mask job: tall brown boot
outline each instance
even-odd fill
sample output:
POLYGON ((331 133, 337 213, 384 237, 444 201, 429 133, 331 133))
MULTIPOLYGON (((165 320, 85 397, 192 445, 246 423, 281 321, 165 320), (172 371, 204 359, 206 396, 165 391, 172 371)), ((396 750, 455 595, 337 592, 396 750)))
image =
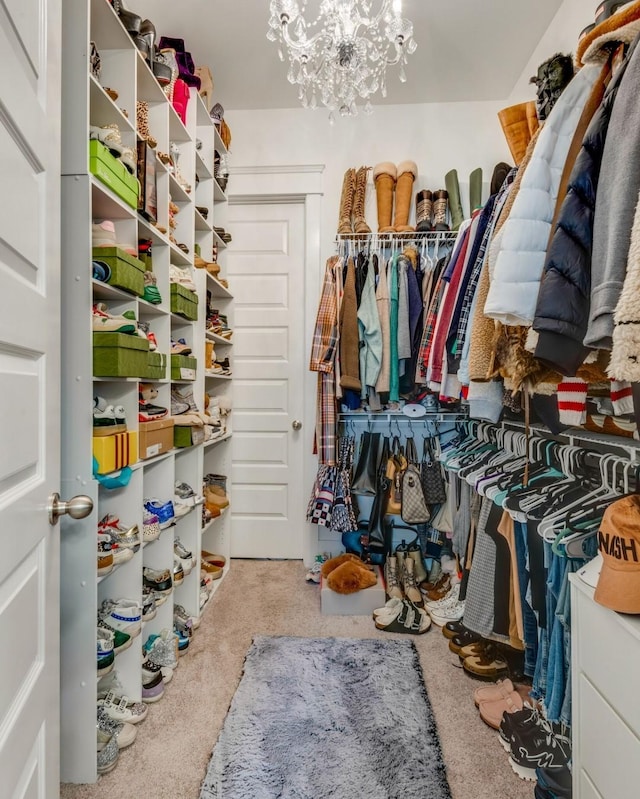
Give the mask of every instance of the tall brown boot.
POLYGON ((434 192, 433 208, 434 226, 433 230, 440 231, 447 231, 450 229, 447 223, 447 219, 448 201, 449 199, 447 190, 442 189, 434 192))
POLYGON ((533 119, 531 109, 531 104, 535 112, 535 103, 523 103, 506 108, 497 113, 515 165, 519 166, 525 154, 529 142, 532 136, 533 119))
POLYGON ((404 161, 399 164, 397 170, 396 196, 395 215, 393 228, 398 233, 415 231, 408 223, 412 201, 413 185, 418 173, 417 165, 412 161, 404 161))
POLYGON ((382 162, 374 167, 373 174, 376 189, 378 221, 378 232, 383 233, 394 232, 395 230, 391 223, 392 219, 393 201, 397 172, 395 165, 390 162, 382 162))
POLYGON ((431 190, 422 190, 416 194, 416 230, 419 232, 428 232, 433 230, 432 220, 433 196, 431 190))
POLYGON ((357 170, 355 194, 353 206, 353 231, 357 234, 371 234, 371 229, 366 222, 365 215, 365 205, 367 178, 370 167, 366 167, 362 166, 357 170))
POLYGON ((356 185, 356 169, 350 168, 344 174, 342 191, 340 203, 338 234, 349 234, 353 233, 353 227, 352 220, 354 200, 356 185))

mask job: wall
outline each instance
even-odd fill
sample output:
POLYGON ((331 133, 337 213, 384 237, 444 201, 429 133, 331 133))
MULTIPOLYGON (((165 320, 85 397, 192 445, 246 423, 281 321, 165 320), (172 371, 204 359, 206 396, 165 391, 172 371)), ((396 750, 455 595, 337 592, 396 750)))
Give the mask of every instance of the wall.
MULTIPOLYGON (((501 160, 509 160, 509 153, 496 116, 503 103, 479 102, 475 103, 433 104, 377 107, 371 116, 361 115, 351 119, 339 119, 332 127, 325 110, 286 109, 282 110, 234 111, 228 120, 233 134, 231 166, 324 164, 321 242, 323 260, 333 252, 343 174, 347 168, 364 164, 372 166, 381 161, 398 162, 409 159, 416 161, 420 174, 414 188, 444 189, 444 174, 452 168, 458 169, 464 208, 468 208, 468 175, 477 166, 483 167, 486 196, 494 165, 501 160)), ((366 214, 370 227, 377 230, 377 215, 374 189, 370 177, 366 214)), ((228 184, 233 196, 233 175, 228 184)))
POLYGON ((510 105, 529 100, 535 99, 535 87, 529 84, 530 78, 536 74, 539 65, 557 52, 570 53, 575 53, 578 37, 580 33, 586 26, 594 21, 594 13, 598 3, 581 0, 565 0, 532 55, 527 65, 518 79, 505 105, 510 105))

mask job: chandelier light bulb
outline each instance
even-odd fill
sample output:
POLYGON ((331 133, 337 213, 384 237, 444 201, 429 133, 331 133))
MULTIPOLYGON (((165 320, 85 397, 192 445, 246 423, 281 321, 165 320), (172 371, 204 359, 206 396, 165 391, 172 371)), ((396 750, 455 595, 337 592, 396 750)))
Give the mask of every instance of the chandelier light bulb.
POLYGON ((379 90, 386 97, 386 69, 399 65, 399 80, 406 81, 404 66, 407 54, 412 54, 416 48, 412 23, 401 16, 402 0, 321 0, 318 15, 314 19, 306 18, 308 0, 270 0, 269 40, 278 42, 281 60, 286 55, 289 62, 288 80, 299 87, 299 98, 304 107, 315 108, 319 101, 328 108, 332 120, 335 109, 343 116, 352 116, 358 113, 357 100, 366 100, 365 111, 371 111, 370 97, 379 90))

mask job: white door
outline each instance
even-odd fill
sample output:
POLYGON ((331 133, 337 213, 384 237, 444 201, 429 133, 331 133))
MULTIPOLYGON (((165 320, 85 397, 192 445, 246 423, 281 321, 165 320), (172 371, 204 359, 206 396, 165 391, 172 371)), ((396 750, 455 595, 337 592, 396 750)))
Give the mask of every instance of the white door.
POLYGON ((303 434, 297 425, 303 422, 303 381, 305 372, 304 297, 305 265, 305 212, 303 203, 230 205, 228 222, 234 238, 225 258, 234 298, 233 399, 232 533, 231 557, 252 558, 301 558, 303 554, 303 536, 305 529, 306 492, 303 482, 303 434))
POLYGON ((43 2, 5 1, 0 7, 0 165, 3 192, 0 201, 0 506, 0 764, 1 796, 10 799, 53 799, 59 792, 59 529, 49 526, 46 508, 49 493, 58 489, 60 452, 60 300, 59 295, 60 273, 60 5, 58 0, 43 2))

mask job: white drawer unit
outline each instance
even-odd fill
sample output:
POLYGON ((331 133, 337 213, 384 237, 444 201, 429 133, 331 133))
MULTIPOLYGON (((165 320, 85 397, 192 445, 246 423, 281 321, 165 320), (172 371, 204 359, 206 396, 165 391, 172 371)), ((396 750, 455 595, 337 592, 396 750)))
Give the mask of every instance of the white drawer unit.
POLYGON ((572 583, 572 645, 573 787, 575 799, 637 799, 640 793, 640 696, 638 692, 640 653, 640 617, 621 615, 602 607, 593 600, 593 590, 574 575, 570 578, 572 583))

